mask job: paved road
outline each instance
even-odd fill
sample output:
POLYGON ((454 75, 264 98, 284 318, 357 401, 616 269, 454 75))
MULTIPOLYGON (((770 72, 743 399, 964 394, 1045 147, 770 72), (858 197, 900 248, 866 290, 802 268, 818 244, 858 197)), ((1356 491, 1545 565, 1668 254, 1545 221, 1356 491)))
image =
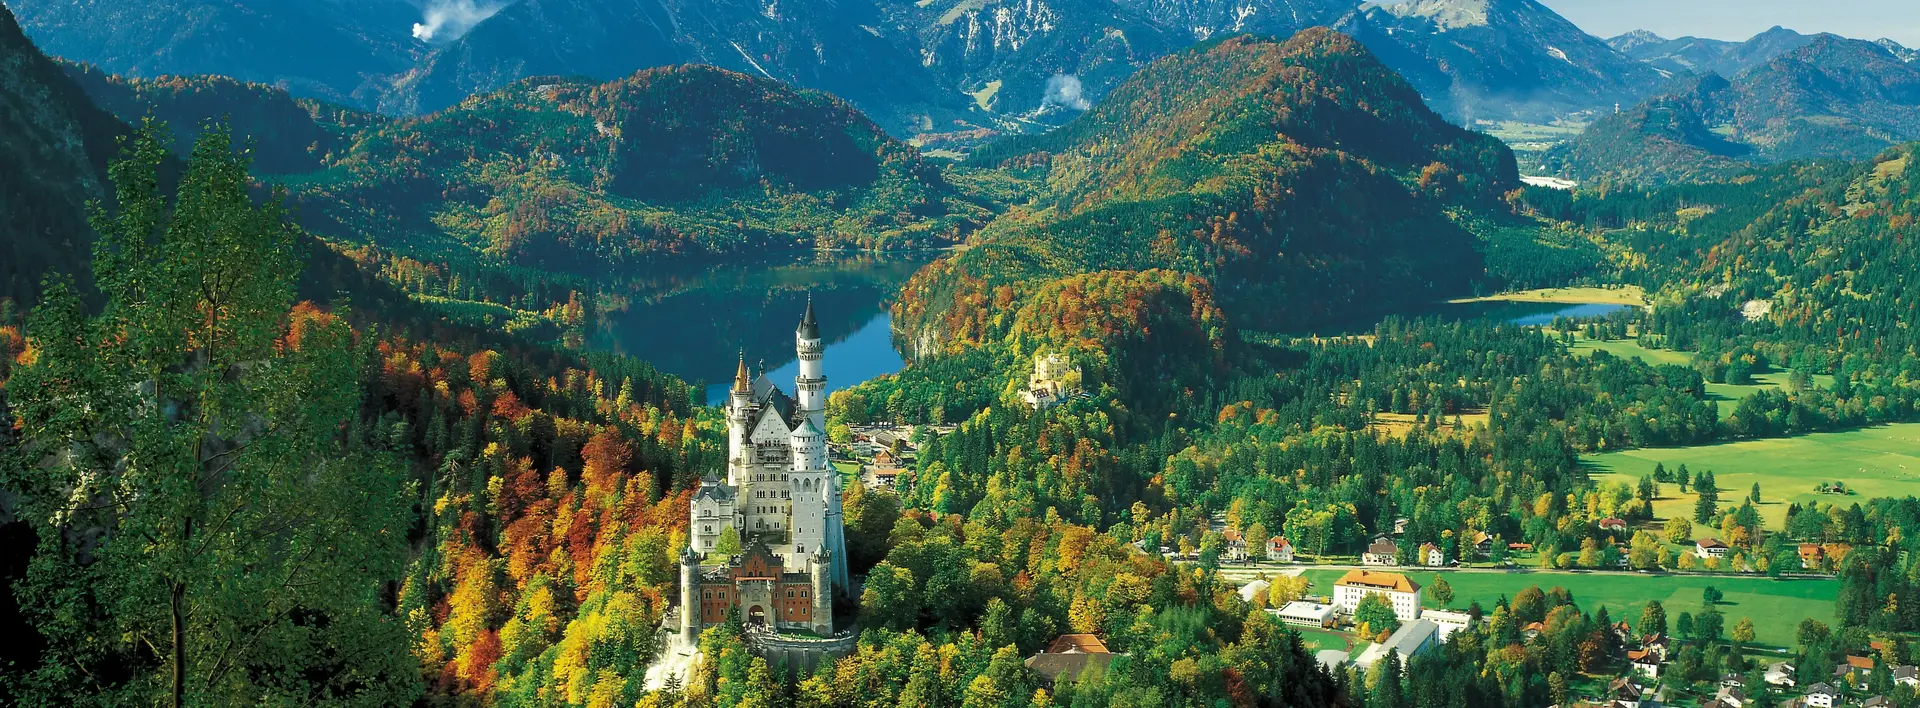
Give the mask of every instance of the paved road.
MULTIPOLYGON (((1240 565, 1222 565, 1219 572, 1224 577, 1235 580, 1250 580, 1265 576, 1296 576, 1308 570, 1346 570, 1361 569, 1405 573, 1421 573, 1436 572, 1570 575, 1599 575, 1657 577, 1676 575, 1708 577, 1760 578, 1764 575, 1721 572, 1691 571, 1682 572, 1584 569, 1550 570, 1527 567, 1501 568, 1473 567, 1449 568, 1369 566, 1350 564, 1320 565, 1285 564, 1262 564, 1240 565)), ((1815 574, 1784 574, 1782 578, 1811 579, 1830 579, 1834 576, 1815 574)))

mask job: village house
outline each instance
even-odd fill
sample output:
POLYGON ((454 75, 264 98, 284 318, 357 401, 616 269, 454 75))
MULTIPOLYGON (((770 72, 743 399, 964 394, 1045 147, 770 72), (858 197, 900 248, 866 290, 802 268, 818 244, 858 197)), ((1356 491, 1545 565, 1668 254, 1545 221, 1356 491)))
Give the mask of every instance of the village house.
POLYGON ((1418 558, 1421 563, 1428 567, 1442 567, 1446 565, 1446 557, 1444 551, 1438 546, 1432 543, 1424 543, 1419 547, 1418 558))
POLYGON ((1484 531, 1476 531, 1466 536, 1464 548, 1470 548, 1480 557, 1484 557, 1491 553, 1494 540, 1492 536, 1484 531))
POLYGON ((1807 688, 1803 696, 1806 705, 1812 708, 1834 708, 1840 697, 1838 689, 1824 683, 1817 683, 1807 688))
POLYGON ((1294 559, 1294 549, 1291 543, 1283 537, 1275 536, 1266 543, 1266 557, 1269 561, 1281 563, 1292 563, 1294 559))
POLYGON ((1247 542, 1239 531, 1229 528, 1223 532, 1225 543, 1223 551, 1223 558, 1230 562, 1243 563, 1247 561, 1249 557, 1247 542))
POLYGON ((1730 550, 1729 546, 1717 538, 1707 538, 1697 541, 1695 552, 1699 558, 1724 558, 1730 550))
POLYGON ((1615 679, 1609 683, 1606 695, 1613 705, 1625 706, 1623 708, 1640 708, 1644 691, 1635 678, 1630 676, 1615 679))
POLYGON ((1597 524, 1598 529, 1603 531, 1624 533, 1628 528, 1627 522, 1621 519, 1615 518, 1607 518, 1599 521, 1597 524))
POLYGON ((1385 537, 1374 539, 1374 541, 1361 556, 1362 565, 1379 566, 1391 566, 1398 565, 1398 547, 1389 539, 1385 537))

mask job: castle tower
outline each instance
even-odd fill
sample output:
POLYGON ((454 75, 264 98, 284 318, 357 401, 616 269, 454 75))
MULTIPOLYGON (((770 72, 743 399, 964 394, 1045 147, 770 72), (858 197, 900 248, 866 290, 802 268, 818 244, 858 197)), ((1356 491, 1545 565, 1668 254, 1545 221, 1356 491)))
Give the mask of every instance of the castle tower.
POLYGON ((822 431, 826 429, 824 414, 826 395, 826 380, 822 368, 823 347, 810 295, 802 320, 796 330, 796 348, 798 360, 798 373, 795 383, 798 409, 822 431))
POLYGON ((835 556, 830 551, 823 551, 809 559, 808 570, 811 582, 811 618, 810 627, 813 632, 823 637, 831 637, 834 626, 832 611, 832 586, 829 577, 835 556))
POLYGON ((750 381, 742 350, 739 360, 734 382, 730 392, 726 413, 729 431, 728 484, 737 487, 747 480, 744 470, 748 463, 748 439, 753 409, 750 381))
POLYGON ((832 588, 843 594, 851 591, 850 575, 847 564, 847 555, 842 508, 842 498, 839 475, 829 467, 826 475, 824 528, 826 532, 823 549, 830 559, 829 574, 832 588))
POLYGON ((701 615, 702 608, 700 604, 699 571, 700 556, 690 549, 683 549, 680 560, 681 564, 680 573, 681 579, 680 634, 685 646, 693 647, 698 645, 702 622, 701 615))
POLYGON ((789 557, 788 569, 802 571, 811 557, 826 548, 828 519, 825 490, 832 485, 831 478, 835 474, 827 462, 825 434, 810 417, 802 417, 797 427, 790 435, 792 462, 788 478, 791 507, 790 527, 793 550, 789 557))

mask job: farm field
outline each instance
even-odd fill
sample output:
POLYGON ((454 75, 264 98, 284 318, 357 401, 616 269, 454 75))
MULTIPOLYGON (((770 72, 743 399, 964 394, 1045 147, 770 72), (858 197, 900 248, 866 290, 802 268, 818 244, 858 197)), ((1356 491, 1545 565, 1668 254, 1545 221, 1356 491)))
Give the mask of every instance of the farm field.
MULTIPOLYGON (((1594 612, 1605 606, 1612 619, 1637 623, 1647 600, 1659 599, 1672 623, 1681 612, 1697 613, 1704 609, 1700 591, 1711 585, 1725 594, 1719 606, 1729 628, 1742 617, 1754 619, 1757 642, 1778 647, 1792 646, 1799 622, 1808 618, 1831 624, 1839 585, 1834 579, 1774 579, 1676 574, 1650 575, 1521 570, 1508 572, 1442 572, 1456 595, 1451 607, 1460 610, 1476 600, 1489 611, 1501 596, 1510 597, 1530 586, 1567 588, 1583 611, 1594 612)), ((1313 582, 1309 594, 1328 594, 1344 570, 1314 569, 1304 573, 1313 582)), ((1403 573, 1423 586, 1430 585, 1437 572, 1414 569, 1403 573)), ((1426 603, 1429 608, 1439 606, 1429 597, 1426 603)))
MULTIPOLYGON (((1584 457, 1583 461, 1595 482, 1636 482, 1659 462, 1671 470, 1685 463, 1693 473, 1712 470, 1724 504, 1744 497, 1756 482, 1761 485, 1762 499, 1759 509, 1769 529, 1781 529, 1789 502, 1851 502, 1886 496, 1904 496, 1920 493, 1920 424, 1898 424, 1852 431, 1679 448, 1637 449, 1584 457), (1841 481, 1856 493, 1849 496, 1822 495, 1813 491, 1816 482, 1841 481)), ((1666 484, 1654 506, 1654 515, 1660 519, 1691 515, 1697 495, 1679 492, 1677 485, 1666 484)), ((1696 535, 1712 533, 1698 527, 1696 535)))

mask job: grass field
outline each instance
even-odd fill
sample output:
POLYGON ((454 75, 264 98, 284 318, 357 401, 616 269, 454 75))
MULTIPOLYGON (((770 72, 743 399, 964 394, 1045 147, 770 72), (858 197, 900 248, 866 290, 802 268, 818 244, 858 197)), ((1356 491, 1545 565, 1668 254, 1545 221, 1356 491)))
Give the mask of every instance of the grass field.
MULTIPOLYGON (((1725 594, 1719 609, 1726 617, 1729 628, 1743 616, 1754 620, 1757 642, 1782 647, 1793 645, 1798 624, 1808 617, 1831 625, 1838 588, 1837 580, 1745 578, 1690 575, 1636 575, 1543 571, 1524 571, 1507 573, 1447 572, 1444 576, 1455 592, 1454 609, 1464 608, 1476 600, 1490 611, 1500 596, 1510 598, 1527 587, 1539 585, 1543 590, 1558 586, 1568 589, 1581 609, 1592 613, 1605 606, 1612 619, 1637 623, 1647 600, 1660 600, 1672 624, 1681 612, 1699 613, 1704 608, 1700 591, 1711 585, 1725 594)), ((1346 571, 1315 569, 1304 573, 1313 583, 1309 594, 1331 594, 1334 582, 1346 571)), ((1415 570, 1404 574, 1422 585, 1429 585, 1437 573, 1415 570)), ((1427 607, 1438 607, 1429 596, 1427 607)))
MULTIPOLYGON (((1712 470, 1723 500, 1739 500, 1758 481, 1763 494, 1760 509, 1769 529, 1781 529, 1788 502, 1863 501, 1872 497, 1912 495, 1920 491, 1920 424, 1898 424, 1853 431, 1679 448, 1629 450, 1586 457, 1583 462, 1597 482, 1625 481, 1632 484, 1660 463, 1672 470, 1685 463, 1693 473, 1712 470), (1856 492, 1851 496, 1818 495, 1812 488, 1819 481, 1842 481, 1856 492)), ((1662 485, 1662 498, 1655 502, 1654 515, 1663 519, 1674 515, 1691 516, 1697 495, 1680 493, 1676 485, 1662 485)))
POLYGON ((1300 627, 1293 627, 1301 635, 1305 649, 1309 655, 1322 650, 1339 650, 1348 652, 1350 655, 1365 647, 1366 642, 1356 641, 1350 634, 1300 627))
MULTIPOLYGON (((1416 426, 1421 425, 1417 420, 1417 416, 1412 414, 1376 413, 1373 420, 1372 429, 1396 438, 1405 438, 1416 426)), ((1490 419, 1489 414, 1484 412, 1468 412, 1459 414, 1462 426, 1470 428, 1476 425, 1486 426, 1490 419)), ((1441 435, 1450 435, 1456 432, 1453 428, 1452 418, 1445 418, 1443 423, 1438 426, 1441 435)))
POLYGON ((1615 287, 1586 287, 1548 288, 1504 293, 1476 298, 1470 298, 1451 301, 1457 303, 1497 301, 1572 304, 1613 304, 1637 306, 1646 304, 1645 292, 1638 286, 1626 285, 1615 287))
MULTIPOLYGON (((1645 348, 1631 340, 1591 340, 1582 336, 1577 338, 1572 348, 1574 353, 1605 351, 1621 358, 1638 358, 1652 365, 1672 364, 1687 365, 1691 363, 1691 354, 1687 352, 1645 348)), ((1762 390, 1785 388, 1791 375, 1783 371, 1772 371, 1754 376, 1756 383, 1749 385, 1718 384, 1710 383, 1706 384, 1708 397, 1716 402, 1721 416, 1725 417, 1738 406, 1739 401, 1762 390)), ((1813 380, 1814 386, 1829 387, 1832 383, 1832 377, 1827 375, 1814 375, 1813 380)))

